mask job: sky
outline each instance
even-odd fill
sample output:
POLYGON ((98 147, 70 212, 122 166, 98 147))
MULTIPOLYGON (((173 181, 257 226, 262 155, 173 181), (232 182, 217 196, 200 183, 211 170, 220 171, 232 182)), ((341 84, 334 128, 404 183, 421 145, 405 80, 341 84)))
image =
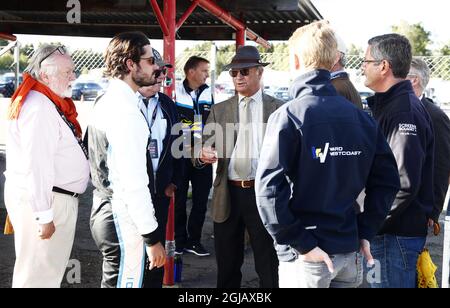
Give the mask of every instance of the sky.
MULTIPOLYGON (((431 31, 433 44, 430 49, 437 48, 450 41, 449 0, 379 0, 375 1, 361 0, 311 0, 324 18, 329 20, 348 46, 354 44, 362 49, 366 48, 368 39, 377 35, 391 32, 391 26, 397 24, 402 20, 411 24, 421 22, 427 31, 431 31)), ((60 42, 73 49, 82 48, 92 49, 96 51, 104 51, 111 38, 92 38, 70 37, 18 35, 19 41, 23 44, 42 42, 60 42)), ((184 41, 178 41, 176 47, 176 54, 180 53, 187 47, 191 47, 194 42, 184 41)), ((161 40, 151 40, 152 46, 162 51, 163 44, 161 40)))
POLYGON ((367 45, 367 41, 372 37, 378 35, 392 32, 391 26, 399 24, 402 19, 410 24, 413 24, 421 22, 425 29, 432 33, 431 39, 435 44, 432 49, 441 46, 445 43, 450 42, 450 23, 449 19, 450 3, 448 0, 378 0, 374 1, 362 0, 312 0, 313 3, 325 19, 329 20, 335 29, 348 45, 352 43, 364 49, 367 45))

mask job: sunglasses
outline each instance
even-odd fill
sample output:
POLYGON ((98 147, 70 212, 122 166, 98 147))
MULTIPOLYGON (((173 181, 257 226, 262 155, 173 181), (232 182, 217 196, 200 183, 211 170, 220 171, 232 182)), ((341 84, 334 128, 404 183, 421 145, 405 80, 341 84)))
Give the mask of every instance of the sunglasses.
POLYGON ((162 69, 155 70, 154 72, 155 78, 158 78, 161 74, 165 75, 167 74, 167 70, 166 68, 162 68, 162 69))
POLYGON ((146 57, 148 58, 142 57, 139 59, 144 60, 149 61, 147 62, 151 65, 154 65, 155 63, 155 59, 152 55, 151 57, 146 57))
POLYGON ((60 45, 56 47, 53 50, 43 58, 41 59, 39 63, 39 67, 41 67, 41 63, 48 58, 54 53, 57 51, 62 55, 66 54, 66 51, 65 46, 61 45, 60 45))
POLYGON ((248 76, 250 72, 250 68, 242 68, 244 69, 234 70, 233 69, 229 71, 230 76, 234 78, 237 77, 238 73, 239 73, 243 76, 248 76))

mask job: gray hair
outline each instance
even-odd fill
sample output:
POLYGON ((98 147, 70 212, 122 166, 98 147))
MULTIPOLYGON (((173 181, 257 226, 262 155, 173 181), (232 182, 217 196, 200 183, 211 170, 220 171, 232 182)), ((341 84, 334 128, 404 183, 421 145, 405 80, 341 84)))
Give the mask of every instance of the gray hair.
POLYGON ((411 64, 410 73, 417 75, 422 91, 426 88, 430 79, 430 70, 427 64, 423 59, 416 57, 415 56, 412 60, 411 64))
POLYGON ((407 76, 410 68, 412 57, 412 49, 409 40, 404 36, 397 34, 384 34, 386 35, 377 36, 369 40, 370 50, 371 54, 375 60, 385 60, 389 62, 391 66, 394 77, 405 79, 407 76))
POLYGON ((59 47, 63 48, 65 54, 70 55, 65 47, 62 46, 57 46, 49 44, 43 44, 34 52, 26 69, 25 68, 25 72, 29 73, 35 80, 40 80, 40 73, 44 72, 48 74, 52 74, 56 73, 57 69, 54 62, 55 58, 61 53, 55 52, 57 49, 59 47), (42 62, 48 65, 42 66, 42 62))

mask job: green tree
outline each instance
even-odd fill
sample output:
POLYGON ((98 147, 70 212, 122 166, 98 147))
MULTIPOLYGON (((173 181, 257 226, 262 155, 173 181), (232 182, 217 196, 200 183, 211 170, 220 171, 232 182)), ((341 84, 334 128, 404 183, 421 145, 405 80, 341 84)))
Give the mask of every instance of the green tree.
POLYGON ((442 47, 439 51, 439 55, 444 56, 450 56, 450 42, 448 43, 442 47))
POLYGON ((364 54, 364 50, 360 47, 356 46, 355 44, 351 44, 348 49, 347 51, 347 55, 352 55, 363 56, 364 54))
POLYGON ((428 45, 432 42, 430 38, 431 36, 431 32, 425 30, 422 24, 423 23, 409 24, 405 21, 401 21, 399 25, 392 25, 392 31, 399 34, 406 36, 409 40, 412 46, 414 56, 427 56, 431 55, 430 49, 427 49, 428 45))

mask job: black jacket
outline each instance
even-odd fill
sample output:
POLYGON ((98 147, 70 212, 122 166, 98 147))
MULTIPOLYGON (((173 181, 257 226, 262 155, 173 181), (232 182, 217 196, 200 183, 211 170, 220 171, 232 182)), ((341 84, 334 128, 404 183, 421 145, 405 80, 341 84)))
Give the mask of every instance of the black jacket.
POLYGON ((400 177, 401 188, 395 199, 388 217, 380 233, 409 237, 422 237, 427 235, 427 221, 432 211, 434 203, 433 186, 434 140, 434 134, 430 117, 423 105, 414 93, 411 83, 406 80, 395 85, 385 93, 378 93, 367 99, 374 116, 378 122, 396 158, 400 177))
POLYGON ((290 261, 296 257, 296 251, 305 254, 317 246, 329 254, 341 254, 359 251, 360 239, 371 240, 378 232, 399 189, 399 179, 395 159, 386 141, 375 120, 337 93, 330 80, 330 72, 322 70, 317 70, 303 75, 294 81, 291 91, 294 100, 280 107, 269 119, 256 177, 256 194, 259 212, 264 224, 277 243, 277 251, 280 261, 290 261), (354 209, 355 201, 364 187, 366 190, 365 211, 358 215, 354 209))
MULTIPOLYGON (((163 147, 159 164, 156 174, 156 180, 153 176, 153 165, 149 153, 147 153, 147 165, 149 177, 149 188, 153 198, 156 194, 158 196, 164 196, 165 187, 172 183, 179 187, 180 187, 183 176, 184 166, 182 158, 174 158, 172 154, 172 145, 176 139, 182 137, 182 133, 181 131, 176 135, 172 135, 171 131, 173 126, 179 122, 179 117, 175 103, 166 95, 162 93, 158 93, 159 97, 159 102, 165 118, 167 121, 167 129, 166 136, 163 142, 163 147)), ((180 153, 183 151, 180 148, 180 153)))
POLYGON ((437 106, 436 106, 432 100, 423 96, 422 101, 431 118, 433 125, 435 135, 434 180, 434 208, 431 214, 431 218, 436 222, 437 222, 442 211, 449 183, 450 169, 450 120, 446 114, 437 106))

